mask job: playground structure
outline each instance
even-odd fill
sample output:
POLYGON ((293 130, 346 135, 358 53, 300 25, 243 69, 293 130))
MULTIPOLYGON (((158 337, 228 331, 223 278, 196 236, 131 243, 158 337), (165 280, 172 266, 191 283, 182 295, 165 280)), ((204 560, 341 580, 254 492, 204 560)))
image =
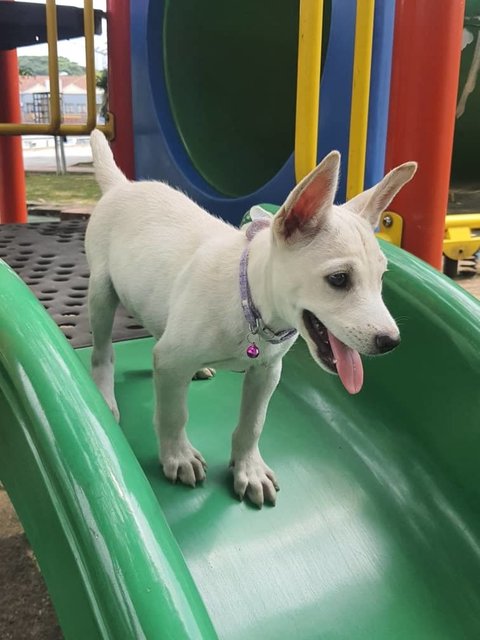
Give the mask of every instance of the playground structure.
MULTIPOLYGON (((241 379, 238 374, 220 374, 211 382, 192 385, 190 433, 209 459, 209 480, 195 491, 169 485, 160 475, 150 423, 152 406, 150 370, 151 339, 122 340, 116 344, 118 394, 122 419, 119 430, 87 372, 90 348, 73 351, 40 304, 8 267, 0 267, 0 412, 0 474, 33 546, 67 638, 311 638, 332 633, 345 638, 475 638, 480 631, 478 480, 478 372, 480 364, 480 305, 432 268, 398 248, 384 243, 389 262, 384 295, 395 316, 402 316, 402 346, 389 357, 365 363, 366 385, 360 396, 346 399, 337 380, 319 371, 301 344, 286 357, 283 379, 271 407, 262 445, 283 486, 277 507, 259 512, 234 502, 227 481, 228 442, 241 379)), ((462 3, 451 3, 448 11, 436 13, 433 3, 412 15, 416 0, 397 2, 335 2, 300 2, 297 92, 290 95, 290 145, 278 151, 253 193, 245 187, 253 176, 244 174, 237 195, 229 195, 217 188, 229 175, 217 173, 217 187, 212 187, 214 166, 178 132, 191 96, 172 76, 176 68, 185 71, 182 51, 168 49, 186 20, 228 36, 228 14, 217 1, 202 16, 188 11, 201 3, 116 2, 108 7, 110 46, 119 48, 110 58, 111 72, 121 59, 121 82, 112 81, 109 105, 115 117, 115 155, 128 175, 139 177, 172 178, 211 209, 236 222, 252 203, 277 202, 326 150, 325 135, 342 150, 346 169, 342 191, 350 196, 381 177, 385 157, 388 167, 408 159, 420 159, 419 177, 385 215, 381 231, 439 267, 445 226, 439 215, 446 205, 462 19, 462 3), (331 96, 328 80, 339 71, 332 59, 344 56, 340 90, 348 105, 346 118, 331 96), (425 55, 416 38, 427 33, 439 55, 425 55), (165 90, 179 92, 168 115, 165 90), (437 106, 431 129, 422 118, 437 106), (412 111, 417 112, 423 126, 412 129, 412 111), (423 104, 414 91, 422 81, 423 104), (392 56, 392 79, 384 56, 392 56), (317 78, 311 86, 301 78, 317 78)), ((0 254, 12 255, 34 268, 39 262, 36 247, 22 240, 20 227, 8 227, 0 237, 0 254)), ((58 284, 55 295, 84 310, 85 284, 58 284)), ((263 9, 247 2, 241 32, 243 43, 256 6, 260 39, 250 59, 264 42, 263 9)), ((278 31, 287 37, 293 23, 284 3, 275 3, 281 17, 278 31)), ((47 270, 68 272, 64 256, 51 255, 47 270)), ((254 100, 262 99, 261 87, 253 87, 254 100)), ((193 37, 192 23, 186 24, 184 34, 193 37)), ((58 242, 69 242, 65 231, 58 242)))
MULTIPOLYGON (((26 201, 21 141, 19 136, 31 134, 48 134, 60 136, 89 134, 96 125, 96 113, 94 51, 93 35, 101 27, 94 11, 92 0, 84 0, 83 18, 83 34, 85 38, 86 75, 87 89, 87 114, 85 124, 63 124, 60 103, 57 44, 60 31, 57 24, 57 8, 55 0, 45 0, 45 22, 39 24, 31 44, 41 41, 37 34, 43 32, 49 51, 50 121, 44 124, 22 123, 19 100, 18 66, 16 51, 9 41, 7 50, 0 49, 0 74, 5 92, 0 105, 0 223, 23 223, 27 221, 26 201)), ((125 125, 131 120, 130 99, 124 103, 122 99, 124 92, 129 92, 130 78, 121 70, 131 62, 126 59, 129 39, 128 26, 128 4, 107 0, 108 26, 109 35, 108 44, 110 64, 109 71, 109 96, 111 103, 117 105, 116 112, 125 125)), ((128 177, 134 178, 132 139, 126 128, 117 130, 114 145, 119 165, 128 177)), ((114 129, 114 116, 109 112, 106 124, 100 127, 108 137, 112 137, 114 129)), ((64 37, 72 37, 81 33, 69 32, 64 37)), ((76 10, 64 6, 63 10, 76 10)))
MULTIPOLYGON (((433 30, 428 2, 419 13, 409 4, 396 16, 395 56, 392 63, 395 2, 366 2, 360 21, 355 21, 355 0, 339 3, 328 0, 302 4, 302 12, 290 3, 264 4, 261 10, 250 0, 232 25, 231 14, 217 1, 200 8, 191 0, 184 3, 138 1, 130 27, 129 5, 107 2, 109 42, 109 96, 121 125, 114 136, 114 113, 110 113, 103 130, 112 139, 117 161, 128 177, 166 179, 182 188, 210 210, 237 223, 250 206, 260 201, 280 202, 295 182, 333 147, 343 152, 343 176, 339 191, 340 200, 379 180, 384 171, 406 157, 420 158, 421 171, 415 183, 394 205, 398 212, 388 212, 379 236, 403 247, 439 268, 441 264, 440 243, 444 240, 445 271, 454 276, 457 261, 479 251, 480 214, 464 215, 461 230, 455 216, 445 216, 461 30, 458 4, 449 5, 450 21, 440 21, 433 30), (420 33, 426 32, 442 58, 446 81, 435 73, 437 61, 423 54, 420 33), (255 41, 276 34, 260 64, 255 64, 255 41), (195 43, 196 55, 192 57, 174 35, 178 29, 195 43), (426 100, 417 88, 417 78, 430 78, 426 100), (208 32, 215 25, 216 39, 205 37, 200 45, 194 34, 208 32), (419 122, 430 121, 430 127, 412 130, 414 115, 419 122), (275 30, 268 27, 272 10, 278 18, 275 30), (164 73, 156 73, 150 61, 155 59, 164 73), (435 133, 440 127, 445 133, 440 141, 435 133), (445 185, 432 193, 431 184, 445 185), (320 80, 323 105, 319 110, 320 80), (196 112, 202 107, 201 127, 196 112), (282 42, 280 59, 276 42, 282 42), (128 51, 132 40, 132 61, 128 51), (357 90, 351 94, 354 78, 357 90), (252 90, 259 99, 250 99, 252 90), (417 65, 417 74, 409 73, 417 65)), ((0 219, 4 222, 26 222, 23 168, 19 139, 7 134, 49 133, 59 135, 76 135, 89 132, 95 124, 93 36, 101 24, 90 0, 85 1, 84 24, 88 89, 88 111, 86 124, 73 126, 61 123, 56 56, 58 30, 54 0, 46 0, 45 36, 50 50, 50 123, 43 125, 19 124, 16 51, 0 52, 0 63, 7 91, 0 118, 0 156, 10 160, 0 163, 7 190, 0 189, 0 219)), ((469 0, 469 14, 475 12, 476 0, 469 0)))

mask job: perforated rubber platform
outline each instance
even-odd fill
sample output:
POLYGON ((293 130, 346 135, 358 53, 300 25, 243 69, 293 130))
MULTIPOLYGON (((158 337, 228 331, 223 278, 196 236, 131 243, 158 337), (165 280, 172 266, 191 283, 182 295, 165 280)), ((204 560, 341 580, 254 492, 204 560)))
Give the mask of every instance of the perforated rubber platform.
MULTIPOLYGON (((85 255, 84 244, 86 221, 78 220, 71 221, 9 225, 0 225, 0 256, 27 284, 58 325, 73 347, 91 346, 92 342, 88 319, 87 298, 89 271, 85 255)), ((113 332, 113 340, 118 341, 147 336, 148 332, 120 306, 116 315, 113 332)))

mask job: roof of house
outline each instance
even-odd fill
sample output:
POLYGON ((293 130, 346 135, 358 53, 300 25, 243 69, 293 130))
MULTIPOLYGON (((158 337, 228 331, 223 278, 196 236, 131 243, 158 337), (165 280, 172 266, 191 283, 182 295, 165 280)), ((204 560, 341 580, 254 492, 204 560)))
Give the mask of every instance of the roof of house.
MULTIPOLYGON (((20 76, 19 80, 20 84, 20 94, 28 93, 45 92, 49 92, 49 76, 45 75, 40 75, 36 76, 20 76)), ((60 92, 66 94, 86 94, 86 76, 76 76, 60 75, 59 80, 60 92)), ((97 93, 100 91, 97 87, 97 93)))

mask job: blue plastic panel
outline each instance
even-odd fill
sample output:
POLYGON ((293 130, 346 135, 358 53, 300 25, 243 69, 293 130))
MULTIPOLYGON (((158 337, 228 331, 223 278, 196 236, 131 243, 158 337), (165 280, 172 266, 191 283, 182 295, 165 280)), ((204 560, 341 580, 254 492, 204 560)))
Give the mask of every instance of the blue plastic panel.
MULTIPOLYGON (((244 212, 254 204, 267 201, 281 202, 294 185, 294 164, 292 155, 274 177, 259 189, 246 196, 236 198, 226 197, 211 187, 198 173, 191 162, 176 129, 170 108, 165 83, 164 68, 157 62, 163 59, 163 19, 165 4, 163 0, 136 0, 131 5, 131 29, 133 108, 136 178, 161 179, 185 191, 197 202, 208 210, 238 225, 244 212)), ((331 29, 321 86, 321 109, 319 127, 319 158, 335 147, 340 150, 344 158, 338 200, 344 200, 349 129, 356 0, 332 0, 331 29)), ((387 121, 394 10, 394 0, 379 0, 376 4, 374 43, 366 182, 368 186, 383 175, 387 121)))

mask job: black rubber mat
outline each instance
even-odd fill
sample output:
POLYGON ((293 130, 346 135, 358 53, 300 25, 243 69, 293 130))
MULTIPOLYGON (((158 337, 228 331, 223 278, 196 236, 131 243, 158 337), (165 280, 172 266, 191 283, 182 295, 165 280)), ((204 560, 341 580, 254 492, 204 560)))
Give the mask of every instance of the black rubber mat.
MULTIPOLYGON (((88 318, 87 295, 89 272, 84 249, 84 237, 87 222, 80 220, 54 222, 17 225, 8 224, 0 226, 0 257, 23 279, 50 314, 65 335, 74 347, 90 346, 92 342, 88 318)), ((113 332, 113 340, 117 341, 147 336, 148 332, 120 306, 117 311, 113 332)))

